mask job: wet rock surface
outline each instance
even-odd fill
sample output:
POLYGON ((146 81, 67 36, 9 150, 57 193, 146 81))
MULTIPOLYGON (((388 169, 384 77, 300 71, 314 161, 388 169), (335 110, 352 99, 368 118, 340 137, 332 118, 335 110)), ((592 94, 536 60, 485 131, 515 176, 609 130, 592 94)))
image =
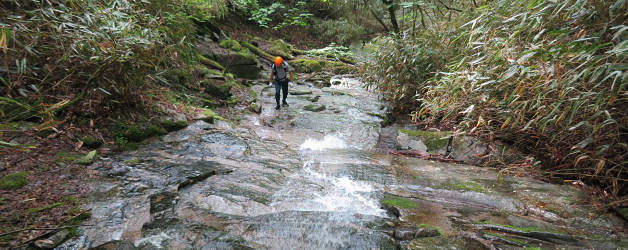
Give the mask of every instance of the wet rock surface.
POLYGON ((99 160, 91 166, 95 176, 87 208, 91 208, 92 218, 84 224, 94 225, 80 228, 77 236, 61 245, 58 249, 249 249, 473 249, 487 248, 512 249, 527 247, 582 249, 615 249, 627 247, 625 222, 611 214, 599 215, 580 203, 589 198, 573 186, 548 184, 531 178, 505 176, 497 183, 497 171, 466 165, 426 161, 383 153, 375 148, 382 145, 394 147, 395 141, 381 136, 397 134, 380 126, 387 111, 375 95, 360 88, 360 81, 348 78, 334 78, 334 84, 324 88, 300 85, 288 99, 290 106, 275 111, 274 89, 255 84, 251 88, 258 93, 261 112, 243 114, 237 125, 218 120, 213 124, 197 121, 186 128, 153 140, 138 150, 99 160), (314 104, 328 107, 317 112, 307 111, 305 107, 314 104))

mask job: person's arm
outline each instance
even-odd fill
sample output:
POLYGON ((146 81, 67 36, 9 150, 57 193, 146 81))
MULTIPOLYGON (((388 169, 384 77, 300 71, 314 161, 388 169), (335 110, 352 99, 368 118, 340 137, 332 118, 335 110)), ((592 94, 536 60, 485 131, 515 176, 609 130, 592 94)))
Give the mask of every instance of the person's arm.
POLYGON ((270 81, 272 84, 274 76, 274 72, 275 71, 271 70, 270 77, 270 81))

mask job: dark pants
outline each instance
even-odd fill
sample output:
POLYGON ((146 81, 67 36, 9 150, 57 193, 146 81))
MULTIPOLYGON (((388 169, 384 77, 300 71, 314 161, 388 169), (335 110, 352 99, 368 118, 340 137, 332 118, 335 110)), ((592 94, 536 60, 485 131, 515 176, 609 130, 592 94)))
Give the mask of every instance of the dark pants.
POLYGON ((279 80, 275 79, 274 81, 275 91, 276 89, 275 96, 276 102, 279 107, 280 103, 280 90, 283 91, 283 100, 285 103, 288 93, 288 89, 289 83, 288 79, 283 80, 279 80))

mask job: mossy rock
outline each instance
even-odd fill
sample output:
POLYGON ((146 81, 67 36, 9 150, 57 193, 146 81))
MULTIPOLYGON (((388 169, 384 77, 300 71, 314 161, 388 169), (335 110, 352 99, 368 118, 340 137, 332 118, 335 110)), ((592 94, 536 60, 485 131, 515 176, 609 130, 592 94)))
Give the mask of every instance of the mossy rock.
POLYGON ((350 65, 339 65, 341 66, 337 66, 331 67, 330 71, 335 74, 357 74, 359 71, 357 67, 350 65))
POLYGON ((327 108, 326 107, 325 105, 317 105, 309 104, 304 106, 304 110, 308 111, 317 112, 323 111, 327 108))
POLYGON ((80 139, 83 143, 83 145, 89 148, 96 148, 102 145, 104 143, 98 139, 90 135, 85 135, 87 136, 84 136, 80 139))
POLYGON ((248 49, 255 54, 270 61, 273 61, 274 59, 275 58, 271 55, 260 49, 255 45, 252 44, 245 41, 241 41, 241 45, 246 48, 248 49))
POLYGON ((94 151, 96 150, 92 151, 87 154, 79 159, 78 159, 77 163, 83 165, 89 165, 93 163, 97 158, 96 151, 94 151))
POLYGON ((203 65, 197 65, 194 67, 194 71, 203 78, 224 78, 223 74, 221 71, 214 69, 210 69, 206 67, 203 65))
POLYGON ((448 137, 452 135, 452 133, 447 131, 440 132, 424 131, 408 130, 404 129, 400 129, 399 132, 406 134, 410 136, 420 137, 427 148, 427 152, 436 152, 440 151, 445 150, 447 146, 449 141, 448 137))
POLYGON ((169 132, 180 130, 189 126, 189 122, 186 120, 181 120, 175 121, 164 119, 159 122, 159 124, 169 132))
POLYGON ((259 104, 255 102, 253 102, 249 105, 249 109, 253 112, 259 114, 260 114, 262 110, 262 106, 259 104))
POLYGON ((272 42, 272 46, 268 51, 270 54, 283 57, 284 59, 291 60, 295 58, 292 54, 292 50, 293 46, 290 44, 286 42, 281 39, 279 39, 272 42))
POLYGON ((206 57, 202 55, 198 55, 199 62, 207 66, 215 68, 220 70, 224 70, 225 68, 224 66, 217 62, 206 57))
POLYGON ((229 38, 228 38, 221 41, 220 40, 219 46, 223 48, 230 49, 236 51, 241 51, 243 48, 241 44, 236 40, 229 38))
POLYGON ((338 61, 339 60, 345 63, 354 65, 354 64, 358 63, 353 58, 347 57, 338 57, 338 61))
POLYGON ((4 176, 0 178, 0 189, 5 190, 18 189, 23 187, 27 185, 28 181, 26 177, 28 176, 28 173, 24 171, 18 171, 20 172, 16 172, 5 175, 4 176))
POLYGON ((208 94, 220 99, 225 100, 230 98, 231 96, 231 89, 233 85, 231 82, 227 82, 216 84, 211 80, 207 79, 202 81, 201 80, 201 85, 205 88, 205 92, 208 94))
POLYGON ((167 130, 159 126, 155 125, 151 125, 143 129, 135 127, 128 129, 123 135, 123 137, 127 138, 129 141, 134 142, 140 142, 144 140, 155 136, 159 136, 167 134, 167 130))
POLYGON ((307 73, 318 72, 322 71, 322 66, 320 62, 316 60, 306 59, 298 59, 296 60, 290 61, 289 64, 293 67, 295 72, 300 73, 307 73))
POLYGON ((196 120, 200 120, 213 124, 217 118, 219 120, 225 119, 216 114, 213 110, 205 108, 203 112, 197 115, 194 119, 196 120))

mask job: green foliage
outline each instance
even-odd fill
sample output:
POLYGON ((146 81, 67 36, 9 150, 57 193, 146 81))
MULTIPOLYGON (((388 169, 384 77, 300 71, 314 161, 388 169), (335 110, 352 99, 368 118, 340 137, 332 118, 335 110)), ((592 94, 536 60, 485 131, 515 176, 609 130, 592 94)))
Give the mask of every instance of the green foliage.
POLYGON ((367 34, 367 31, 365 27, 351 20, 344 18, 340 18, 338 19, 318 19, 315 21, 315 25, 313 25, 314 32, 318 35, 324 40, 334 42, 340 44, 348 44, 359 39, 367 34))
POLYGON ((534 153, 543 167, 554 176, 587 180, 608 188, 615 195, 627 192, 628 184, 625 156, 628 152, 625 137, 628 119, 625 113, 628 77, 628 27, 624 24, 628 16, 628 4, 624 1, 616 1, 612 4, 598 0, 543 1, 500 0, 453 16, 451 20, 438 20, 415 36, 403 35, 394 39, 384 38, 378 40, 380 50, 376 54, 377 62, 367 67, 367 78, 372 86, 382 91, 404 111, 416 111, 414 117, 425 115, 432 122, 455 122, 461 131, 480 134, 494 134, 500 139, 515 143, 527 151, 534 153))
POLYGON ((21 172, 16 172, 8 174, 0 178, 0 189, 4 190, 11 189, 18 189, 28 184, 28 180, 26 178, 28 175, 28 173, 23 171, 19 171, 21 172))
POLYGON ((64 205, 64 203, 62 202, 56 202, 47 206, 41 207, 37 207, 28 209, 27 213, 30 215, 33 215, 43 211, 51 209, 64 205))
POLYGON ((323 48, 319 49, 314 49, 306 51, 305 52, 306 55, 310 56, 328 58, 336 59, 343 58, 349 58, 353 56, 353 53, 347 47, 339 45, 334 44, 336 43, 331 43, 331 44, 323 48))
POLYGON ((110 100, 125 105, 141 104, 139 96, 147 85, 163 82, 160 73, 195 60, 194 43, 196 28, 193 21, 203 21, 223 14, 227 3, 221 0, 168 0, 146 1, 112 0, 99 1, 93 0, 76 0, 72 1, 58 0, 42 1, 30 0, 22 1, 3 1, 0 12, 12 15, 0 15, 0 34, 9 34, 6 52, 2 51, 5 62, 16 62, 1 65, 0 84, 6 87, 0 90, 0 118, 6 121, 36 118, 43 121, 51 121, 64 109, 86 99, 110 100))
POLYGON ((280 2, 274 2, 268 6, 262 7, 258 1, 254 0, 236 0, 235 2, 239 8, 243 10, 248 17, 249 15, 249 20, 255 22, 260 28, 268 28, 279 29, 288 26, 306 26, 312 15, 308 10, 304 8, 307 4, 307 1, 288 2, 284 4, 280 2))

